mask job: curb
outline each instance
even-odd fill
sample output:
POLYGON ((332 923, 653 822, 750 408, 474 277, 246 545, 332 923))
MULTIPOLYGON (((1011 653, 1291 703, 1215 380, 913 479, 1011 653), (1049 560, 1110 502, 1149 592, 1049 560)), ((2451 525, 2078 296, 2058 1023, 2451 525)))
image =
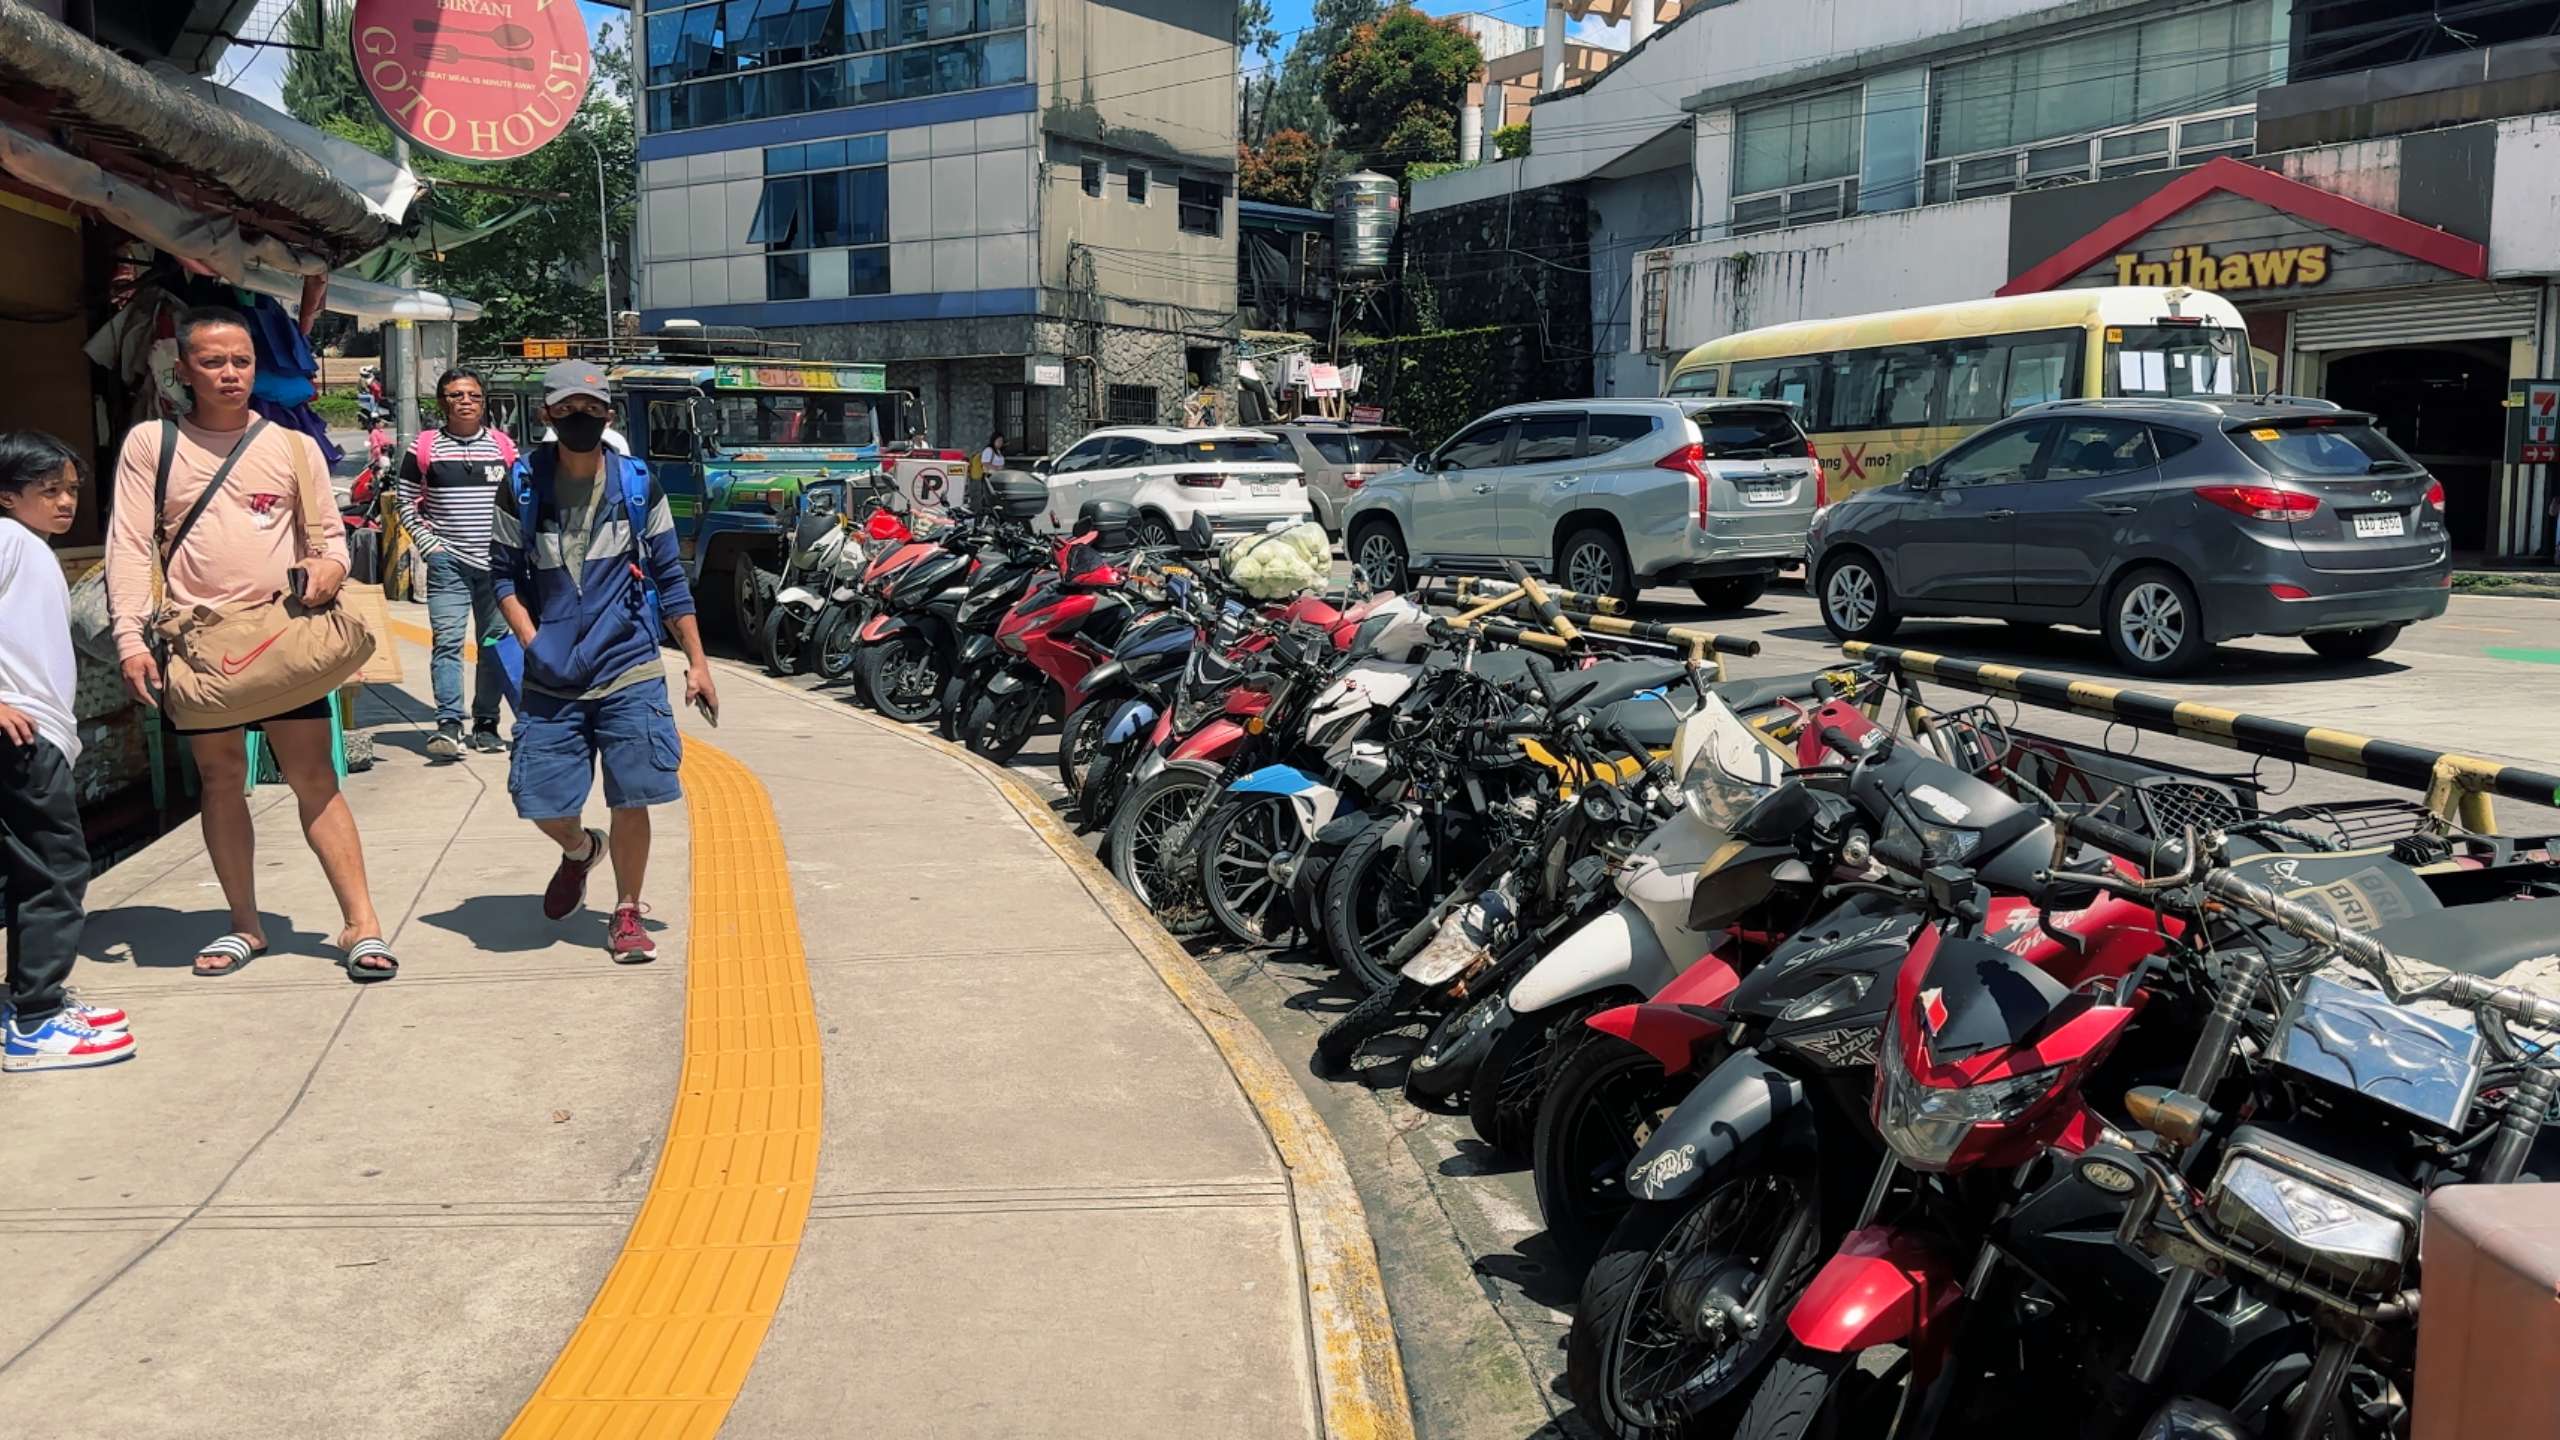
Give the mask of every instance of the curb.
MULTIPOLYGON (((1213 979, 1052 813, 1046 801, 1003 768, 936 736, 842 703, 839 709, 862 724, 957 759, 981 774, 1067 867, 1210 1038, 1266 1130, 1286 1169, 1305 1275, 1305 1302, 1316 1345, 1315 1364, 1327 1440, 1412 1440, 1414 1428, 1400 1355, 1367 1218, 1336 1140, 1267 1040, 1231 1003, 1213 979)), ((721 667, 814 706, 826 700, 735 661, 721 667)))

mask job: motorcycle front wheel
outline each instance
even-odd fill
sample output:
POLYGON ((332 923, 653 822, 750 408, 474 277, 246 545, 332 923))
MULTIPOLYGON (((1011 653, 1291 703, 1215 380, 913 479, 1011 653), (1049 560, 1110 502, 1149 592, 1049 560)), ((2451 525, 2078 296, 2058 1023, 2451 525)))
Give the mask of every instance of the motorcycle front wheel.
POLYGON ((1024 747, 1041 712, 1041 690, 1026 686, 999 693, 980 688, 972 694, 969 712, 960 725, 960 740, 973 752, 1000 765, 1009 763, 1024 747))
POLYGON ((931 721, 941 704, 947 664, 940 647, 925 633, 908 630, 860 650, 858 684, 872 706, 887 717, 911 724, 931 721))
POLYGON ((1843 1440, 1882 1432, 1891 1427, 1901 1381, 1895 1374, 1874 1375, 1861 1368, 1861 1352, 1830 1352, 1790 1343, 1769 1367, 1733 1435, 1735 1440, 1843 1440))
POLYGON ((1589 1041, 1601 1038, 1582 1023, 1590 1016, 1624 1002, 1623 996, 1591 996, 1555 1011, 1517 1016, 1491 1047, 1470 1085, 1470 1120, 1479 1137, 1499 1152, 1526 1156, 1534 1151, 1536 1120, 1560 1067, 1589 1041))
MULTIPOLYGON (((839 683, 854 674, 860 649, 858 621, 854 610, 846 606, 833 606, 819 623, 813 642, 811 668, 823 683, 839 683)), ((863 699, 857 687, 856 701, 863 699)))
POLYGON ((1390 984, 1372 991, 1350 1010, 1335 1020, 1319 1037, 1316 1048, 1317 1061, 1328 1071, 1337 1074, 1348 1068, 1351 1058, 1365 1042, 1393 1028, 1404 1011, 1421 999, 1423 988, 1398 977, 1390 984))
POLYGON ((1155 915, 1160 925, 1177 936, 1201 933, 1215 923, 1200 899, 1196 882, 1197 862, 1190 850, 1200 823, 1219 792, 1222 772, 1206 764, 1185 761, 1172 763, 1121 799, 1104 844, 1114 876, 1155 915))
POLYGON ((1533 1139, 1535 1189, 1550 1242, 1576 1265, 1588 1265, 1631 1204, 1625 1185, 1625 1171, 1664 1117, 1695 1084, 1701 1069, 1671 1076, 1652 1054, 1629 1042, 1596 1034, 1558 1065, 1538 1113, 1533 1139))
POLYGON ((767 611, 761 639, 762 661, 768 673, 782 679, 798 674, 802 666, 804 647, 809 635, 808 612, 791 605, 776 604, 767 611))
POLYGON ((1287 796, 1256 794, 1223 802, 1199 828, 1196 841, 1201 896, 1214 921, 1233 939, 1252 946, 1272 944, 1292 927, 1288 869, 1293 860, 1292 845, 1299 831, 1293 805, 1287 796))
POLYGON ((1391 812, 1361 831, 1334 862, 1328 874, 1323 905, 1324 937, 1336 965, 1369 992, 1394 985, 1397 971, 1385 963, 1386 953, 1439 899, 1414 885, 1404 871, 1405 845, 1390 840, 1389 833, 1401 817, 1391 812))
POLYGON ((1121 691, 1090 696, 1065 717, 1061 725, 1057 758, 1061 785, 1067 795, 1074 796, 1081 790, 1085 772, 1096 752, 1102 748, 1104 733, 1126 697, 1121 691))
POLYGON ((1817 1196, 1809 1178, 1767 1171, 1738 1171, 1714 1177, 1677 1202, 1636 1202, 1613 1230, 1587 1277, 1567 1343, 1567 1387, 1585 1416, 1618 1440, 1655 1440, 1718 1431, 1709 1416, 1750 1391, 1787 1335, 1786 1316, 1830 1249, 1817 1230, 1757 1312, 1757 1330, 1736 1336, 1725 1317, 1750 1301, 1760 1286, 1761 1270, 1798 1220, 1818 1225, 1817 1196))

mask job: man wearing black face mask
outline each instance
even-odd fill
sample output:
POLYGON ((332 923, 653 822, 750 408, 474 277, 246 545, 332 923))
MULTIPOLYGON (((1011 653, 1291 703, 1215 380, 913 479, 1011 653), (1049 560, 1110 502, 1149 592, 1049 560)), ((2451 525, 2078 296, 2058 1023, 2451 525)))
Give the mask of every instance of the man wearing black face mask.
POLYGON ((524 454, 492 521, 491 570, 501 613, 524 653, 510 786, 519 813, 559 845, 563 857, 543 896, 546 916, 563 919, 583 902, 588 873, 609 853, 618 887, 607 948, 623 964, 654 959, 654 946, 641 922, 641 893, 650 845, 650 807, 680 799, 677 768, 681 751, 658 647, 660 622, 673 634, 687 661, 686 699, 716 708, 716 697, 668 505, 640 463, 603 447, 613 409, 604 374, 591 362, 565 361, 544 373, 545 415, 557 438, 524 454), (611 834, 584 826, 582 814, 600 768, 611 834))

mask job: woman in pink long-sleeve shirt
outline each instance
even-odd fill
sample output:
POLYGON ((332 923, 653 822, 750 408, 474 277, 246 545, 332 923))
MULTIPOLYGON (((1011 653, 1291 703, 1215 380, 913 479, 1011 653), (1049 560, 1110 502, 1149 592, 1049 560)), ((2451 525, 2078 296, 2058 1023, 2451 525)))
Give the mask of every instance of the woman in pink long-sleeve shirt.
MULTIPOLYGON (((155 610, 154 577, 162 565, 160 551, 233 451, 246 444, 214 500, 167 563, 167 594, 174 605, 219 607, 267 598, 286 588, 290 569, 305 568, 304 602, 318 606, 334 598, 349 569, 342 522, 332 504, 319 520, 324 534, 315 553, 304 535, 297 464, 324 478, 326 468, 311 438, 268 424, 251 437, 255 354, 245 317, 221 307, 199 307, 179 319, 177 376, 194 392, 194 413, 180 427, 164 504, 153 512, 162 426, 143 424, 129 433, 120 452, 108 541, 109 601, 125 684, 138 703, 157 706, 162 677, 142 638, 155 610)), ((358 831, 335 774, 325 701, 258 720, 298 801, 302 825, 343 913, 335 944, 351 979, 388 979, 397 970, 372 903, 358 831)), ((230 931, 197 950, 194 971, 207 977, 234 973, 267 948, 255 892, 254 831, 247 802, 244 726, 184 734, 202 779, 201 825, 230 913, 230 931)))

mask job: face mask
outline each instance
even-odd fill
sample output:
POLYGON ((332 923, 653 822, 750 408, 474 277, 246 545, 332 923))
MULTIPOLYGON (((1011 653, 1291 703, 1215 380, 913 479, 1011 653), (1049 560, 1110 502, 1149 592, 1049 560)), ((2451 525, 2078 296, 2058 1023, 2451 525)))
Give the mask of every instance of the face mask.
POLYGON ((600 447, 607 420, 603 417, 572 413, 559 416, 553 422, 554 432, 560 445, 569 451, 582 454, 596 451, 600 447))

